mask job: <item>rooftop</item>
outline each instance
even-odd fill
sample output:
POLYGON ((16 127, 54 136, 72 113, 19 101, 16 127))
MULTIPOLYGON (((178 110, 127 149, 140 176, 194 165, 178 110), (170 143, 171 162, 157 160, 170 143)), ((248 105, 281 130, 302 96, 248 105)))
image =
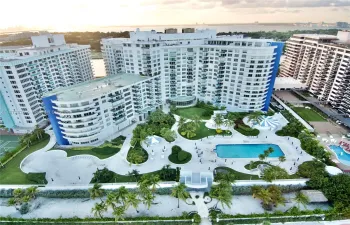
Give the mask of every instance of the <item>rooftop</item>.
POLYGON ((325 39, 336 40, 338 39, 337 36, 333 35, 319 34, 295 34, 292 36, 297 37, 302 37, 314 39, 320 40, 318 39, 325 39))
POLYGON ((44 97, 49 96, 56 95, 58 100, 63 101, 76 101, 84 99, 89 99, 92 97, 96 97, 105 94, 107 94, 120 88, 140 82, 146 80, 150 79, 150 77, 144 77, 139 75, 133 74, 128 74, 124 73, 126 74, 121 74, 113 76, 109 76, 88 81, 71 86, 67 87, 59 88, 51 92, 44 94, 44 97))

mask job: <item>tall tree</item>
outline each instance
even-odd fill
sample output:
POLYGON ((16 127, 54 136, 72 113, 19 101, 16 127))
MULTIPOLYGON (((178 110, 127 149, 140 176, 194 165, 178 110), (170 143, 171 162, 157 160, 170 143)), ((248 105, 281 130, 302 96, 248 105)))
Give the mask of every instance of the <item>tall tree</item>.
POLYGON ((115 209, 117 204, 119 203, 116 198, 115 192, 111 192, 109 193, 108 193, 105 204, 107 207, 111 207, 114 210, 115 209))
POLYGON ((115 191, 115 197, 117 202, 121 202, 124 206, 125 205, 127 204, 125 203, 127 198, 127 196, 129 193, 129 191, 124 187, 126 186, 121 186, 120 188, 115 191))
POLYGON ((38 189, 37 191, 38 187, 36 186, 30 186, 32 187, 28 187, 26 190, 26 195, 28 195, 31 199, 35 199, 36 197, 37 192, 38 194, 38 189))
POLYGON ((146 205, 148 210, 149 210, 155 198, 155 197, 152 193, 148 188, 141 190, 142 193, 141 194, 143 204, 145 204, 146 205))
POLYGON ((136 193, 131 193, 130 192, 126 195, 125 204, 127 209, 130 205, 131 206, 137 211, 137 213, 139 212, 137 208, 138 208, 138 206, 141 202, 141 201, 138 197, 136 193))
POLYGON ((306 207, 306 206, 309 202, 309 198, 301 192, 299 192, 301 191, 297 192, 295 197, 294 199, 299 209, 300 209, 300 205, 303 205, 305 209, 306 207))
POLYGON ((172 196, 178 199, 178 207, 179 209, 179 204, 180 200, 183 200, 184 201, 190 196, 186 189, 186 185, 182 183, 178 184, 180 185, 175 186, 172 190, 171 196, 172 196))
POLYGON ((224 122, 222 114, 216 114, 214 118, 214 120, 216 127, 219 127, 224 124, 224 122))
POLYGON ((277 165, 281 164, 281 163, 286 161, 286 157, 285 156, 281 156, 277 159, 279 159, 279 164, 277 165))
POLYGON ((215 208, 217 208, 218 203, 221 203, 222 207, 227 206, 230 208, 232 199, 232 186, 226 182, 221 182, 217 185, 212 186, 210 191, 209 194, 210 197, 213 198, 217 199, 217 203, 215 204, 215 208))
POLYGON ((93 199, 100 198, 101 202, 103 202, 102 197, 104 196, 105 192, 102 188, 102 185, 98 183, 95 183, 92 188, 89 188, 88 190, 90 194, 90 198, 93 199))
POLYGON ((94 215, 96 217, 100 216, 98 217, 103 218, 102 215, 102 213, 107 211, 107 209, 106 205, 102 202, 100 203, 95 203, 95 205, 91 210, 91 211, 94 215))
POLYGON ((128 176, 133 176, 134 177, 136 182, 137 182, 140 176, 141 176, 138 170, 134 169, 132 171, 128 173, 130 175, 128 176))
POLYGON ((114 207, 113 213, 112 213, 114 217, 116 222, 122 220, 124 220, 124 215, 126 210, 125 206, 119 206, 115 208, 114 207))

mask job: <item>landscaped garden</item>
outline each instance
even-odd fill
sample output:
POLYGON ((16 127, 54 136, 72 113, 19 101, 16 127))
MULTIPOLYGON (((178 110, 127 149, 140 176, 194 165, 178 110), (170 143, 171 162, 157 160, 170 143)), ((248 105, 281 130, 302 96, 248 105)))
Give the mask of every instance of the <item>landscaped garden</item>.
POLYGON ((97 147, 80 147, 65 149, 60 149, 66 152, 68 157, 77 155, 81 155, 86 154, 95 156, 101 159, 109 158, 119 152, 123 144, 126 137, 122 136, 119 136, 111 141, 111 142, 106 141, 105 143, 97 147))
POLYGON ((188 152, 181 149, 181 147, 175 145, 175 146, 172 147, 172 152, 169 156, 168 158, 172 163, 179 164, 184 164, 190 161, 192 157, 191 153, 188 152))
POLYGON ((148 155, 147 151, 143 149, 141 145, 138 142, 135 146, 130 148, 127 155, 127 159, 130 164, 141 164, 147 161, 148 159, 148 155))
POLYGON ((254 175, 243 173, 240 172, 232 169, 228 167, 216 167, 215 169, 216 173, 214 177, 214 180, 217 181, 219 180, 220 176, 222 176, 222 174, 232 174, 235 180, 256 180, 260 179, 258 175, 254 175))
POLYGON ((148 173, 141 174, 138 170, 132 170, 126 175, 121 175, 109 170, 106 168, 99 170, 99 169, 95 172, 93 177, 91 181, 91 183, 113 183, 134 182, 138 182, 142 175, 151 175, 158 176, 161 181, 176 181, 178 178, 179 172, 180 174, 179 169, 174 169, 169 166, 171 165, 167 165, 162 168, 162 169, 148 173))
POLYGON ((301 117, 305 120, 310 122, 314 121, 319 122, 328 121, 323 117, 319 114, 319 113, 314 110, 310 108, 300 107, 292 107, 293 110, 301 117))

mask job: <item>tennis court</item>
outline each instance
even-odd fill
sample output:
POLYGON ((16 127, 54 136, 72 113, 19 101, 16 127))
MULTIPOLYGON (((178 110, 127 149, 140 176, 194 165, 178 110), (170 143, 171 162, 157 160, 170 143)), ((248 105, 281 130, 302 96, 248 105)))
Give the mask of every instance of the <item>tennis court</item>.
POLYGON ((12 151, 14 149, 19 145, 19 141, 21 136, 9 135, 0 135, 0 156, 2 156, 5 152, 10 151, 12 151))

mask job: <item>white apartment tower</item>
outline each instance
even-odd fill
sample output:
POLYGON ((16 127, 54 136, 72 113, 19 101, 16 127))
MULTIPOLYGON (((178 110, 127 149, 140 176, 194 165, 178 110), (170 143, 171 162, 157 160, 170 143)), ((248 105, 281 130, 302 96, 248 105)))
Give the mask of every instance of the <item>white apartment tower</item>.
POLYGON ((105 39, 101 41, 107 75, 115 75, 119 73, 131 73, 149 77, 161 75, 162 102, 166 101, 181 106, 192 105, 198 100, 214 103, 219 106, 226 106, 229 111, 248 111, 267 110, 269 105, 283 44, 272 40, 262 39, 251 39, 240 36, 225 36, 217 37, 215 30, 197 30, 192 33, 188 30, 184 33, 157 33, 153 31, 136 31, 130 33, 130 38, 121 38, 105 39))
POLYGON ((90 60, 90 46, 79 45, 75 44, 66 44, 63 35, 44 35, 42 36, 33 36, 32 39, 33 46, 9 47, 0 47, 0 91, 1 118, 0 123, 17 132, 26 132, 33 129, 36 124, 40 125, 45 123, 47 117, 41 100, 43 94, 59 87, 64 87, 89 80, 93 79, 93 71, 90 60))
POLYGON ((337 36, 329 35, 301 34, 294 35, 287 41, 285 57, 286 57, 281 66, 280 76, 292 77, 306 84, 309 91, 315 95, 320 100, 328 102, 332 107, 343 113, 350 115, 350 89, 349 85, 350 79, 350 32, 346 31, 339 31, 337 36))

